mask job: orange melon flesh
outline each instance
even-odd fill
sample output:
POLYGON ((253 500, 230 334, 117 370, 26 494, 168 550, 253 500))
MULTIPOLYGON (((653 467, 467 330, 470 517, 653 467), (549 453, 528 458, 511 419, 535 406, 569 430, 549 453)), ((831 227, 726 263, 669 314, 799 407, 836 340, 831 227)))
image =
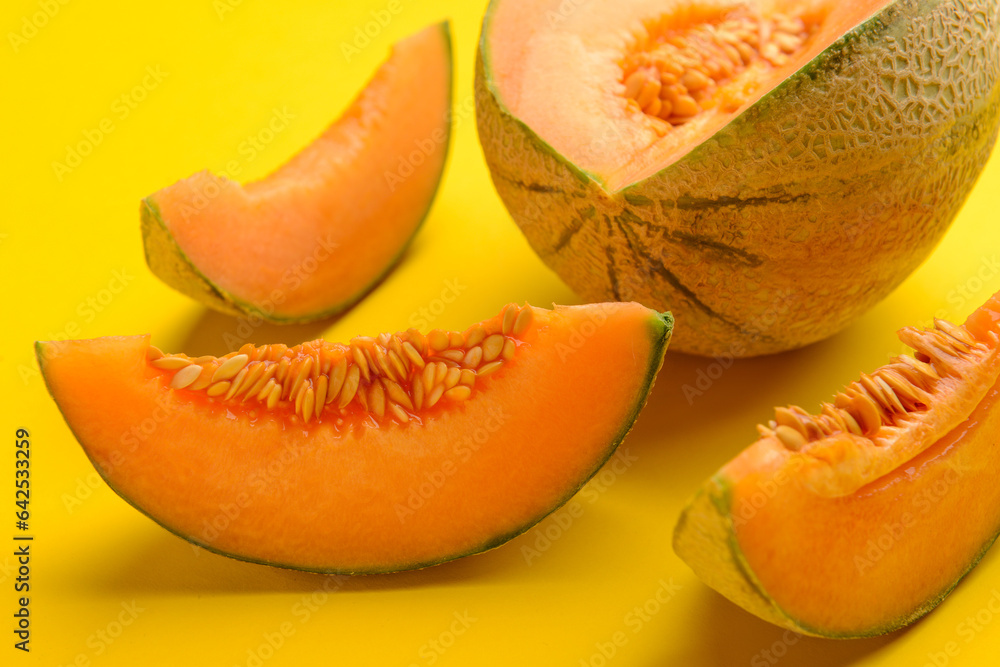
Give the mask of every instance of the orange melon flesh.
MULTIPOLYGON (((774 422, 762 428, 763 437, 725 466, 702 489, 679 521, 674 547, 704 580, 749 610, 773 622, 810 635, 853 637, 885 633, 907 624, 936 606, 992 544, 1000 530, 1000 487, 995 483, 1000 464, 1000 381, 1000 293, 971 315, 961 329, 938 321, 937 330, 947 342, 943 350, 927 344, 938 336, 924 335, 917 354, 941 376, 939 380, 924 376, 928 391, 905 414, 896 414, 864 437, 840 432, 791 449, 778 436, 774 422), (879 460, 897 455, 898 459, 890 470, 883 472, 879 460), (970 348, 944 331, 975 343, 970 348)), ((915 341, 915 329, 902 330, 903 340, 915 341)))
POLYGON ((242 185, 204 170, 143 199, 142 212, 147 258, 153 271, 172 286, 219 309, 234 312, 255 312, 275 321, 306 321, 335 313, 356 301, 396 262, 429 210, 442 173, 450 134, 451 56, 448 26, 442 22, 395 44, 391 55, 339 120, 305 149, 265 179, 242 185))
POLYGON ((614 192, 649 177, 682 158, 848 32, 891 4, 891 0, 839 3, 829 0, 781 0, 741 3, 730 0, 687 0, 665 3, 660 0, 634 0, 611 3, 589 3, 583 12, 560 0, 537 2, 493 2, 482 35, 486 71, 490 72, 490 87, 506 111, 526 124, 557 153, 614 192), (663 125, 630 107, 623 93, 621 61, 646 39, 653 43, 662 32, 681 35, 700 24, 718 25, 732 10, 748 10, 766 17, 776 13, 802 18, 813 30, 801 49, 780 67, 759 61, 722 84, 716 103, 687 122, 664 133, 663 125))
MULTIPOLYGON (((405 422, 361 407, 357 399, 342 410, 330 402, 317 419, 304 420, 291 398, 269 408, 262 402, 207 397, 204 390, 170 388, 177 371, 159 369, 148 336, 112 337, 81 341, 38 343, 38 356, 48 387, 71 429, 98 470, 117 493, 171 531, 206 548, 245 560, 315 571, 352 573, 392 571, 426 566, 493 547, 522 532, 568 499, 605 461, 630 428, 649 392, 669 339, 672 320, 635 303, 527 309, 531 318, 517 335, 516 351, 497 371, 476 381, 470 397, 408 408, 405 422)), ((353 347, 377 345, 365 338, 345 347, 326 342, 287 351, 322 349, 321 359, 352 358, 353 347)), ((508 330, 502 314, 481 324, 487 335, 508 330)), ((420 370, 411 365, 399 385, 409 392, 420 370)), ((444 357, 427 346, 422 353, 428 362, 444 357)))

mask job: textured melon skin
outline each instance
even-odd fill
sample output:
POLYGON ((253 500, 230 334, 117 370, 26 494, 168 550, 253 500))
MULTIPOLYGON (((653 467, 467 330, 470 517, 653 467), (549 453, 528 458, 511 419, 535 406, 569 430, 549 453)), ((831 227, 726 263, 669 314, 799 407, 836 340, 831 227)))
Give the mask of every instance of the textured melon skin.
MULTIPOLYGON (((656 175, 609 194, 594 177, 572 165, 505 109, 490 74, 488 33, 492 11, 504 0, 494 0, 484 20, 476 71, 477 120, 480 139, 498 193, 538 255, 586 300, 636 300, 656 309, 671 309, 682 324, 674 337, 674 350, 705 355, 744 357, 792 349, 835 334, 884 297, 924 260, 947 230, 991 153, 1000 120, 1000 8, 984 0, 920 0, 896 2, 846 35, 714 135, 656 175)), ((595 150, 605 146, 609 137, 593 137, 595 150)))

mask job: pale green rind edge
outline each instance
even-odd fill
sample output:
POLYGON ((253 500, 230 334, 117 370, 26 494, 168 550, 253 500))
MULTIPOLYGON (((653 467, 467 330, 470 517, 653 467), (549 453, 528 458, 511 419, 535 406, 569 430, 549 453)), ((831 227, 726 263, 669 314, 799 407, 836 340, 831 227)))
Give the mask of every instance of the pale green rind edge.
POLYGON ((682 512, 674 529, 673 548, 703 582, 739 606, 762 619, 803 635, 831 639, 862 639, 888 634, 911 624, 937 607, 977 565, 1000 536, 1000 528, 984 542, 983 547, 959 576, 937 595, 931 597, 907 615, 883 624, 848 632, 833 632, 801 622, 784 611, 767 593, 750 566, 740 548, 731 517, 731 488, 725 477, 719 473, 706 482, 696 493, 682 512))
POLYGON ((454 53, 449 20, 437 24, 445 42, 447 58, 446 66, 448 74, 448 113, 442 149, 445 155, 426 203, 411 234, 401 245, 398 251, 373 279, 349 298, 324 310, 303 315, 284 316, 275 310, 268 312, 247 301, 243 300, 215 284, 199 270, 178 245, 169 230, 155 201, 155 194, 142 199, 140 208, 141 228, 146 262, 153 273, 170 287, 215 310, 235 316, 253 316, 274 324, 301 324, 329 318, 346 310, 362 299, 397 265, 428 217, 438 193, 450 150, 452 138, 454 87, 454 53))

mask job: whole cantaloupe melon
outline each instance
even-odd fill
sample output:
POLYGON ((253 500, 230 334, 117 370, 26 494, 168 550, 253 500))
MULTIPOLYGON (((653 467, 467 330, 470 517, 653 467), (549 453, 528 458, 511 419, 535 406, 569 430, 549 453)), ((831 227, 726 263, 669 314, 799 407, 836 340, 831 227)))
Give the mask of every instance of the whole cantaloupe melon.
POLYGON ((840 3, 831 0, 737 1, 727 0, 585 2, 574 0, 492 0, 484 20, 478 56, 476 92, 479 135, 497 191, 536 252, 586 300, 634 300, 678 315, 673 349, 707 355, 752 356, 798 347, 836 333, 890 292, 930 253, 957 213, 992 150, 1000 117, 1000 10, 993 0, 886 0, 840 3))

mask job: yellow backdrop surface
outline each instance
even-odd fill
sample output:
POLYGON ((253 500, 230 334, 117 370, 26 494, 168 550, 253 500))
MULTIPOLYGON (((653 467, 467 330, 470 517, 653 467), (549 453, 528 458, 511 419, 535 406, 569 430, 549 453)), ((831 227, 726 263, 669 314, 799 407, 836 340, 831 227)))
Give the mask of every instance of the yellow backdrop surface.
POLYGON ((502 548, 416 573, 348 578, 326 577, 238 562, 194 548, 129 507, 99 480, 45 390, 33 357, 33 340, 150 332, 157 346, 194 355, 227 352, 223 337, 246 324, 201 307, 160 283, 145 267, 138 223, 139 198, 202 168, 221 170, 237 160, 242 181, 264 176, 322 131, 363 84, 395 40, 441 18, 452 18, 456 53, 455 135, 443 184, 429 218, 399 267, 359 305, 336 321, 296 327, 253 326, 250 341, 295 343, 322 335, 336 340, 412 326, 458 328, 494 314, 505 302, 566 303, 577 299, 533 254, 493 191, 476 137, 471 85, 476 39, 485 1, 358 0, 353 2, 218 0, 134 3, 91 0, 7 0, 0 9, 2 93, 0 256, 6 286, 1 348, 4 460, 0 472, 0 665, 466 665, 622 665, 995 665, 1000 643, 1000 599, 1000 555, 995 548, 934 613, 904 632, 865 641, 799 639, 740 610, 702 584, 671 551, 671 530, 685 500, 706 476, 753 440, 755 423, 768 418, 772 405, 796 402, 812 409, 842 385, 901 351, 894 329, 938 315, 960 320, 1000 286, 1000 159, 994 158, 937 252, 893 294, 845 332, 801 351, 735 363, 689 401, 682 390, 713 370, 711 360, 669 354, 647 407, 624 444, 617 468, 607 466, 569 506, 502 548), (17 428, 29 429, 31 441, 30 654, 14 649, 17 610, 13 442, 17 428), (260 135, 276 112, 289 118, 281 132, 260 135))

